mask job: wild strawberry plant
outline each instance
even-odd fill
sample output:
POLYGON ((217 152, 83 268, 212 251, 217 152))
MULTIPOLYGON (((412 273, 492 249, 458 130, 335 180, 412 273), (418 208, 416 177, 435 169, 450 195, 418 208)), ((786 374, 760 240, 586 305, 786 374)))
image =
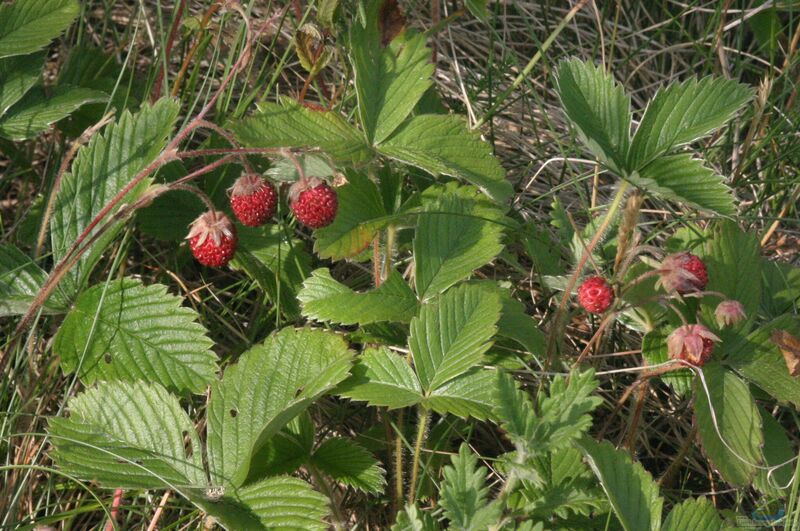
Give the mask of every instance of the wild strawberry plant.
MULTIPOLYGON (((779 346, 796 333, 797 271, 761 258, 757 241, 730 220, 686 224, 658 246, 646 241, 638 218, 645 199, 726 217, 736 214, 736 202, 724 179, 683 147, 722 128, 752 96, 749 88, 726 79, 706 78, 668 85, 656 94, 636 122, 625 89, 600 67, 575 59, 560 61, 553 79, 565 113, 600 169, 617 180, 615 197, 582 231, 561 222, 561 235, 573 243, 566 253, 542 231, 529 230, 509 204, 514 191, 489 144, 460 117, 443 111, 432 82, 433 66, 426 35, 404 27, 396 2, 362 2, 350 18, 328 0, 319 4, 316 23, 299 27, 294 46, 310 82, 336 57, 324 39, 337 33, 352 96, 329 108, 288 97, 261 102, 246 116, 214 116, 215 105, 250 63, 259 30, 237 2, 227 1, 228 18, 244 22, 239 56, 202 108, 185 110, 171 97, 127 107, 87 128, 77 152, 66 154, 42 218, 42 234, 50 234, 48 260, 10 245, 0 246, 0 311, 21 317, 0 358, 0 367, 19 369, 27 332, 43 318, 56 326, 51 346, 63 372, 78 377, 80 392, 69 391, 65 414, 50 418, 47 436, 52 460, 62 473, 115 490, 170 490, 227 529, 350 527, 342 500, 353 492, 391 508, 379 526, 397 529, 508 529, 597 528, 597 521, 627 529, 721 529, 724 522, 709 499, 666 500, 650 473, 592 428, 601 402, 591 356, 614 323, 642 334, 641 375, 620 398, 611 416, 634 394, 661 378, 677 396, 694 396, 695 432, 708 459, 726 482, 781 497, 792 476, 789 436, 754 398, 763 391, 780 403, 800 406, 800 385, 784 364, 779 346), (257 322, 246 352, 225 352, 210 339, 199 312, 164 286, 122 273, 127 243, 133 229, 176 244, 174 253, 192 253, 198 268, 228 268, 249 281, 274 310, 267 332, 257 322), (495 260, 513 261, 510 243, 522 243, 549 287, 564 292, 544 334, 508 283, 477 272, 495 260), (561 346, 567 319, 585 310, 599 320, 593 335, 572 367, 561 346), (313 414, 334 402, 375 422, 356 435, 313 414), (493 482, 468 438, 477 429, 500 435, 507 450, 491 459, 493 482), (345 282, 339 272, 350 264, 366 265, 368 282, 345 282), (536 381, 535 393, 513 375, 536 381)), ((25 99, 42 66, 30 58, 63 30, 78 11, 73 0, 17 0, 0 8, 0 98, 0 135, 16 141, 32 136, 86 102, 108 101, 109 95, 75 88, 69 101, 25 99), (52 115, 39 110, 22 134, 9 125, 35 105, 59 108, 52 115)), ((635 413, 627 436, 634 447, 639 418, 635 413)), ((468 2, 469 9, 481 15, 480 2, 468 2)))

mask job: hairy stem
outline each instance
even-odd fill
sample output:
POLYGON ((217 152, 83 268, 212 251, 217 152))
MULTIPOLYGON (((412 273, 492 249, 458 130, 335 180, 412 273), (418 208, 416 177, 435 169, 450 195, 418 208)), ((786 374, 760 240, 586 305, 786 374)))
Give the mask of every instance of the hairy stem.
POLYGON ((427 432, 427 428, 431 414, 427 408, 420 406, 419 413, 419 417, 412 464, 411 471, 411 476, 408 493, 408 504, 412 505, 416 502, 417 490, 417 482, 418 478, 421 452, 424 444, 427 432))
POLYGON ((405 410, 401 409, 398 414, 395 438, 394 459, 394 475, 395 483, 394 502, 396 507, 396 511, 399 511, 403 503, 404 477, 404 463, 403 430, 405 410))
POLYGON ((592 252, 599 242, 609 227, 623 201, 626 192, 629 186, 629 182, 622 180, 614 197, 611 202, 603 220, 597 229, 592 239, 585 249, 573 273, 568 282, 558 308, 553 319, 553 328, 548 338, 546 366, 546 369, 550 367, 553 361, 554 354, 558 332, 562 317, 573 290, 592 252))

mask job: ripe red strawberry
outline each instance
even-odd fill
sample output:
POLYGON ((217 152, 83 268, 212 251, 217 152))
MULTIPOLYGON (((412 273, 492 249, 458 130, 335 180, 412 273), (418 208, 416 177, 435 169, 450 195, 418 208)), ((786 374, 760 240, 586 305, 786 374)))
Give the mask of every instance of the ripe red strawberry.
POLYGON ((588 312, 599 314, 604 312, 612 303, 614 299, 614 292, 612 288, 605 279, 599 276, 593 276, 584 281, 578 290, 578 299, 581 306, 588 312))
POLYGON ((655 286, 661 285, 669 292, 676 292, 682 295, 703 290, 708 282, 708 277, 706 267, 702 260, 697 256, 686 251, 666 256, 658 270, 660 277, 655 286))
POLYGON ((305 225, 314 229, 325 227, 333 222, 338 208, 338 200, 335 190, 322 180, 316 177, 302 179, 291 186, 289 193, 289 199, 291 208, 298 220, 305 225))
POLYGON ((225 265, 233 258, 238 240, 235 226, 223 212, 210 210, 200 215, 190 226, 190 231, 187 237, 192 252, 199 263, 212 267, 221 267, 225 265))
POLYGON ((274 186, 257 174, 245 174, 238 178, 231 188, 231 207, 238 220, 243 224, 250 227, 261 226, 275 214, 278 202, 278 195, 274 186))

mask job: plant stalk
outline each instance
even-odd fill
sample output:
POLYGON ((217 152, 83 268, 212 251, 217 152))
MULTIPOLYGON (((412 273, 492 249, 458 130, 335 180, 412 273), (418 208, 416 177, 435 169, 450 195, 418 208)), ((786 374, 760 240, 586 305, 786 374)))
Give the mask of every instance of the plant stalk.
POLYGON ((572 292, 591 254, 609 227, 623 201, 626 192, 630 185, 627 181, 622 180, 603 220, 597 229, 592 239, 585 249, 573 273, 568 282, 558 308, 553 319, 553 328, 548 338, 547 355, 545 371, 551 366, 554 354, 558 327, 560 326, 562 316, 571 297, 572 292))
POLYGON ((409 484, 408 499, 408 505, 414 505, 416 501, 417 489, 417 482, 418 478, 421 452, 424 444, 427 431, 427 427, 431 416, 430 410, 420 406, 418 423, 411 472, 411 479, 409 484))

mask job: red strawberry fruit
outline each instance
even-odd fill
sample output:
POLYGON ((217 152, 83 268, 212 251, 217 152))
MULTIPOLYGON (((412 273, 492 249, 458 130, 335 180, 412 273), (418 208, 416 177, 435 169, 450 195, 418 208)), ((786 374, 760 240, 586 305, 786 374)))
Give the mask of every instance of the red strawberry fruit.
POLYGON ((231 207, 238 220, 243 224, 250 227, 254 227, 262 225, 274 215, 277 209, 278 195, 274 186, 257 174, 245 174, 237 179, 231 189, 231 207))
POLYGON ((605 279, 599 276, 593 276, 584 281, 578 290, 578 299, 581 306, 588 312, 598 314, 603 313, 612 303, 614 299, 614 292, 612 288, 605 279))
POLYGON ((660 276, 655 287, 662 286, 669 292, 676 292, 682 295, 703 290, 708 282, 708 276, 706 266, 699 257, 687 251, 683 251, 666 257, 662 262, 658 270, 660 276))
POLYGON ((209 210, 198 217, 190 226, 190 231, 187 237, 192 253, 199 263, 212 267, 221 267, 225 265, 233 258, 238 240, 235 226, 223 212, 209 210))
POLYGON ((311 228, 316 229, 324 227, 332 223, 336 215, 338 207, 338 200, 335 190, 324 181, 316 177, 304 178, 292 185, 289 192, 290 206, 298 221, 311 228))

